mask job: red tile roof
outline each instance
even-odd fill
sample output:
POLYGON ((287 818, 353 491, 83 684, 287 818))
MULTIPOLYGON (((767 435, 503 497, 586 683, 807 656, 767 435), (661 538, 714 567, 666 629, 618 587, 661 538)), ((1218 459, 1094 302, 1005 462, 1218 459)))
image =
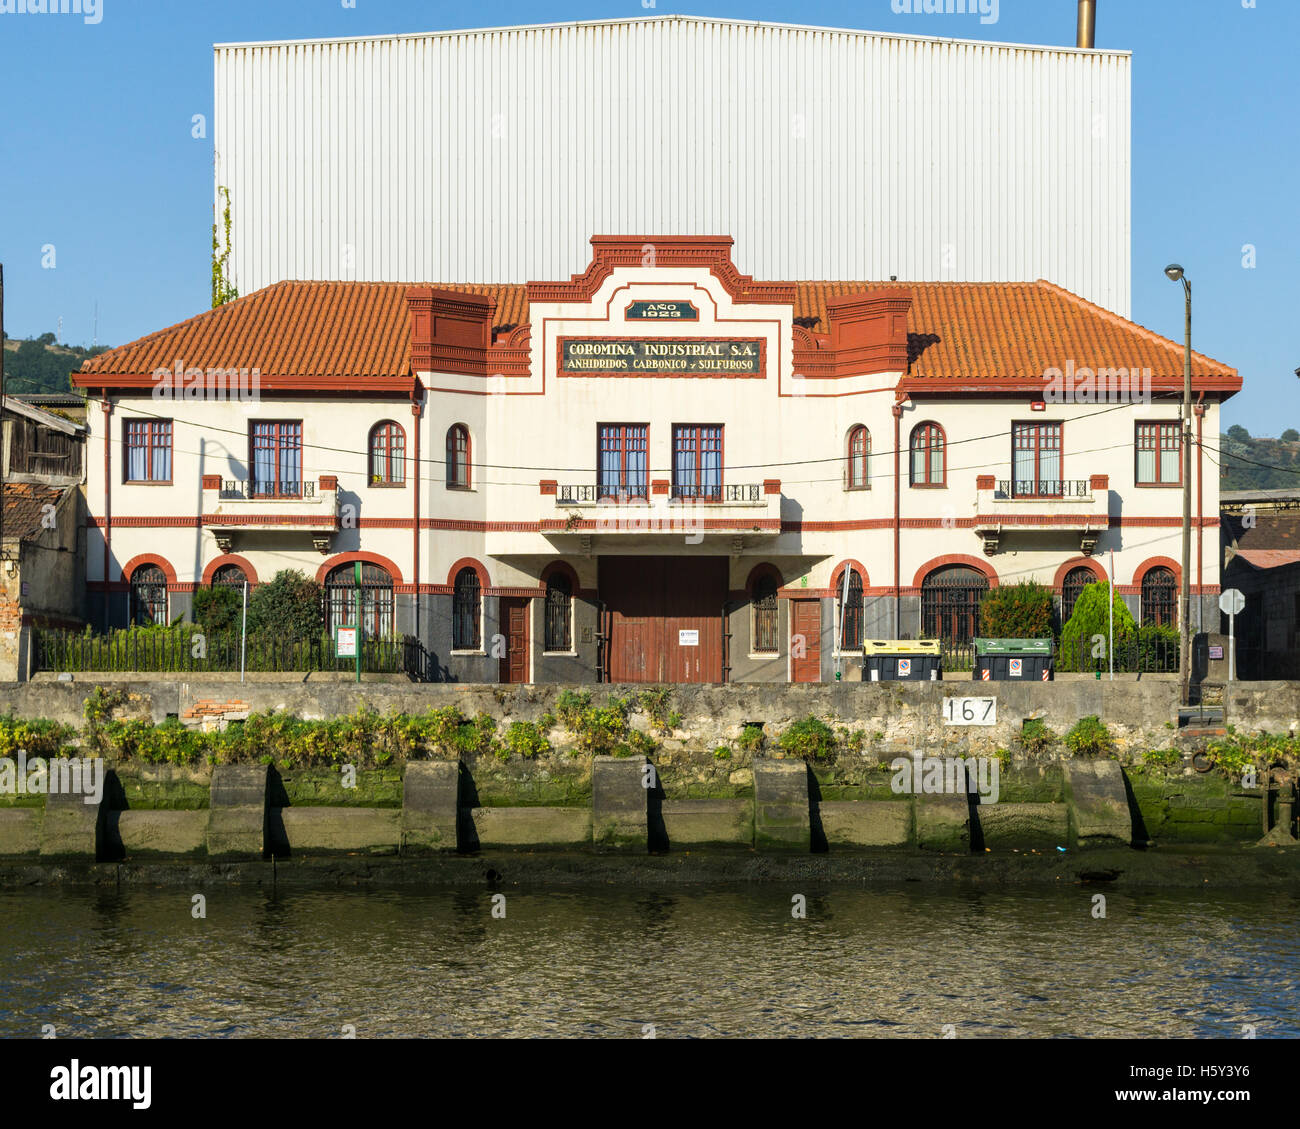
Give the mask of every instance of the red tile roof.
POLYGON ((1300 550, 1284 550, 1280 549, 1268 550, 1246 550, 1238 549, 1232 559, 1240 558, 1258 569, 1268 569, 1300 563, 1300 550))
POLYGON ((49 505, 57 507, 60 499, 68 488, 57 488, 38 483, 8 481, 3 484, 3 536, 6 540, 15 539, 24 541, 33 539, 43 531, 42 521, 45 515, 44 506, 49 505))
MULTIPOLYGON (((962 381, 966 389, 995 386, 999 380, 1041 379, 1047 368, 1077 367, 1151 369, 1154 379, 1182 379, 1183 347, 1048 282, 996 283, 879 283, 875 282, 797 282, 794 316, 816 332, 827 332, 827 298, 888 287, 909 292, 913 301, 908 317, 911 363, 907 384, 916 390, 936 382, 962 381)), ((257 368, 265 378, 294 378, 322 389, 351 387, 358 379, 410 387, 410 336, 405 283, 284 281, 84 362, 76 384, 99 387, 97 376, 147 376, 159 368, 257 368)), ((495 297, 493 328, 498 333, 528 321, 529 309, 525 285, 441 285, 445 288, 495 297)), ((1197 384, 1231 393, 1241 386, 1235 369, 1194 352, 1193 369, 1197 384)))

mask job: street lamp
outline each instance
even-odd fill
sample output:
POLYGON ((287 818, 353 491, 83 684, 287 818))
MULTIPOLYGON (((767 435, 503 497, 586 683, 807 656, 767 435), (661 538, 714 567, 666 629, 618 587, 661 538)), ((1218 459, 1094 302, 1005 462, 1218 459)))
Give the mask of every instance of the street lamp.
POLYGON ((1185 294, 1185 333, 1182 448, 1183 460, 1182 570, 1180 596, 1180 648, 1181 698, 1183 706, 1190 704, 1191 647, 1190 628, 1190 582, 1192 439, 1191 406, 1191 287, 1182 267, 1176 263, 1165 267, 1164 273, 1173 282, 1182 282, 1185 294))

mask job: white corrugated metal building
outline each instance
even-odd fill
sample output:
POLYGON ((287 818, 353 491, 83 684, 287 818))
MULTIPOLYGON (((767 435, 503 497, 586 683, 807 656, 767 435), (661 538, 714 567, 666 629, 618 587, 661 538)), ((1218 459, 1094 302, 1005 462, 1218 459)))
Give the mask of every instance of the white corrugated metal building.
POLYGON ((861 278, 948 281, 1050 280, 1126 317, 1130 311, 1130 55, 1124 52, 1013 45, 680 16, 335 40, 217 45, 215 49, 216 186, 229 189, 232 213, 231 281, 245 294, 285 278, 496 283, 565 277, 586 267, 592 233, 724 234, 735 238, 741 271, 766 279, 861 278))

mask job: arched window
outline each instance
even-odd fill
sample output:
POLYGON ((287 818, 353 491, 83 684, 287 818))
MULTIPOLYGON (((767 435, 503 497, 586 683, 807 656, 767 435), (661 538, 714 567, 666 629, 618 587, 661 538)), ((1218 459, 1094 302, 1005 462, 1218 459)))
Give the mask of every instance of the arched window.
POLYGON ((927 421, 916 425, 911 434, 910 485, 915 486, 946 486, 946 455, 944 430, 936 423, 927 421))
POLYGON ((756 578, 751 586, 752 626, 752 652, 760 654, 775 654, 779 651, 778 636, 778 596, 779 580, 774 574, 766 573, 756 578))
POLYGON ((567 576, 557 572, 546 581, 544 649, 549 652, 566 652, 572 650, 572 586, 567 576))
MULTIPOLYGON (((394 633, 394 613, 393 580, 387 570, 378 565, 363 563, 361 567, 361 584, 360 589, 363 635, 369 638, 388 638, 394 633)), ((356 566, 353 561, 333 568, 326 576, 324 586, 327 626, 331 636, 337 626, 355 626, 357 621, 357 603, 356 566)))
POLYGON ((239 565, 228 564, 218 567, 213 574, 211 583, 212 587, 225 586, 242 588, 247 579, 245 572, 239 565))
POLYGON ((453 593, 453 650, 481 650, 481 589, 478 575, 474 568, 468 566, 461 569, 455 577, 453 593))
POLYGON ((405 484, 405 431, 400 425, 392 421, 382 421, 371 429, 369 441, 370 463, 370 485, 375 486, 393 486, 405 484))
POLYGON ((968 643, 978 634, 980 604, 989 584, 987 577, 977 570, 966 566, 957 565, 936 569, 926 576, 922 583, 922 630, 925 637, 956 643, 968 643))
POLYGON ((1061 624, 1066 623, 1071 617, 1078 599, 1086 586, 1097 582, 1097 576, 1093 570, 1083 566, 1069 570, 1062 583, 1061 614, 1061 624))
POLYGON ((446 487, 456 489, 468 489, 470 485, 470 458, 471 448, 468 428, 461 424, 457 424, 448 429, 446 439, 446 487))
POLYGON ((1143 625, 1173 626, 1177 624, 1177 583, 1173 570, 1162 565, 1148 570, 1143 578, 1141 586, 1141 609, 1143 625))
POLYGON ((835 594, 837 601, 842 601, 840 624, 840 650, 845 652, 861 649, 863 642, 863 617, 864 609, 862 576, 856 568, 848 567, 847 594, 845 591, 843 574, 836 581, 835 594))
POLYGON ((129 606, 130 622, 134 625, 146 626, 153 625, 167 625, 167 581, 163 571, 158 565, 146 564, 133 569, 129 579, 129 606))
POLYGON ((847 450, 848 469, 846 483, 848 489, 865 489, 869 483, 870 436, 866 427, 858 424, 849 431, 847 450))

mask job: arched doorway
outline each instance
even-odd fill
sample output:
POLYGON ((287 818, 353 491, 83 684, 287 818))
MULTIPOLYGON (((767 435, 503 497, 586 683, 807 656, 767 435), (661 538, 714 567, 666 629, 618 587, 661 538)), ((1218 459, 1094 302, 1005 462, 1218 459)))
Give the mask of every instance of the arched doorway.
POLYGON ((1072 615, 1078 599, 1088 585, 1096 583, 1098 578, 1095 572, 1089 567, 1081 566, 1070 570, 1062 581, 1061 594, 1061 607, 1060 620, 1062 625, 1068 622, 1072 615))
POLYGON ((963 565, 952 565, 933 570, 923 580, 921 593, 922 633, 925 638, 937 639, 950 644, 968 644, 978 635, 980 602, 990 586, 987 577, 975 568, 963 565))
MULTIPOLYGON (((361 602, 363 633, 368 638, 389 638, 394 632, 393 580, 387 570, 375 564, 363 563, 361 567, 361 602)), ((336 627, 356 625, 357 590, 355 576, 355 563, 349 562, 336 567, 327 574, 324 585, 327 628, 332 635, 336 627)))
POLYGON ((153 564, 144 564, 137 567, 131 572, 129 582, 130 610, 130 624, 139 626, 166 625, 168 597, 166 576, 162 568, 153 564))

